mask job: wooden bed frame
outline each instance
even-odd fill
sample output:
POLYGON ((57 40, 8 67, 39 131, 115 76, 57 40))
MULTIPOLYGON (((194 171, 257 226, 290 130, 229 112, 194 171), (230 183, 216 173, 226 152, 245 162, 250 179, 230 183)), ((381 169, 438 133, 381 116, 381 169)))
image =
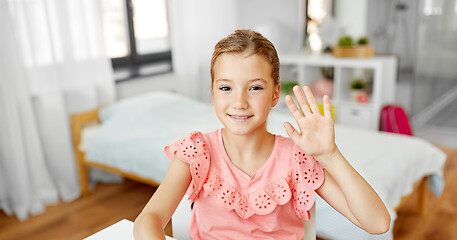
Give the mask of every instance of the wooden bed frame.
MULTIPOLYGON (((145 178, 133 173, 124 171, 120 169, 93 162, 85 158, 85 153, 78 149, 81 142, 81 133, 84 126, 95 123, 100 123, 100 119, 98 114, 99 108, 93 110, 77 114, 71 115, 71 128, 74 150, 78 168, 80 185, 83 197, 89 195, 87 167, 93 167, 117 174, 129 179, 158 187, 160 183, 150 179, 145 178)), ((425 175, 415 186, 413 192, 418 191, 419 195, 418 199, 417 212, 422 215, 425 214, 429 189, 428 186, 429 177, 425 175)), ((394 209, 397 211, 401 208, 404 203, 411 197, 412 193, 402 198, 400 204, 394 209)))
POLYGON ((93 167, 117 174, 129 179, 151 185, 157 187, 159 186, 159 183, 153 180, 145 178, 136 174, 112 167, 91 161, 85 158, 85 153, 78 148, 81 142, 81 134, 83 127, 92 123, 100 123, 100 119, 98 114, 99 108, 86 112, 75 114, 71 116, 71 130, 73 142, 73 146, 79 174, 79 179, 82 195, 82 196, 86 196, 90 193, 88 188, 89 184, 87 167, 93 167))

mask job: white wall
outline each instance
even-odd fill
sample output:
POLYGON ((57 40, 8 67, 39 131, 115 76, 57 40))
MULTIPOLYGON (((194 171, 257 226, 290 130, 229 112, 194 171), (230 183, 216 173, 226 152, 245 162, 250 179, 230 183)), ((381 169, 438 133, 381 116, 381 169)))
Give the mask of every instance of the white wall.
POLYGON ((304 32, 299 28, 304 28, 304 0, 283 0, 279 1, 275 0, 253 0, 245 1, 239 0, 237 15, 237 28, 246 29, 252 29, 259 32, 270 40, 275 46, 279 54, 284 53, 295 53, 301 49, 300 35, 304 32))
POLYGON ((178 89, 186 95, 202 100, 208 100, 210 97, 210 78, 209 69, 212 52, 217 41, 231 32, 235 29, 236 18, 237 0, 188 0, 184 1, 174 0, 169 0, 170 22, 170 33, 172 41, 172 45, 173 69, 180 82, 178 89))
POLYGON ((342 33, 350 35, 355 39, 367 35, 367 5, 368 7, 367 0, 335 0, 335 17, 339 24, 342 28, 342 33))

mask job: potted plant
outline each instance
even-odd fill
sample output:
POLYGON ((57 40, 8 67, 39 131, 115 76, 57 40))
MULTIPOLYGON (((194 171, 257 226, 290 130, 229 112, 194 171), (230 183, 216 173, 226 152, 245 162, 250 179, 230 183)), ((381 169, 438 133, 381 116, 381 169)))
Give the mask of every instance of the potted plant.
POLYGON ((349 96, 350 94, 350 99, 354 101, 357 101, 358 95, 359 95, 365 92, 365 81, 364 83, 363 79, 353 79, 350 83, 350 91, 349 96))
POLYGON ((355 44, 352 37, 350 36, 343 36, 339 38, 338 42, 338 46, 332 48, 332 53, 335 57, 346 58, 363 58, 372 57, 374 54, 374 49, 370 46, 368 45, 369 41, 367 37, 363 37, 359 38, 357 42, 355 44))
POLYGON ((338 42, 338 46, 341 47, 349 47, 353 46, 353 39, 352 37, 347 35, 348 36, 343 36, 339 38, 338 42))
POLYGON ((368 45, 369 41, 367 37, 362 37, 358 40, 357 44, 360 46, 368 45))

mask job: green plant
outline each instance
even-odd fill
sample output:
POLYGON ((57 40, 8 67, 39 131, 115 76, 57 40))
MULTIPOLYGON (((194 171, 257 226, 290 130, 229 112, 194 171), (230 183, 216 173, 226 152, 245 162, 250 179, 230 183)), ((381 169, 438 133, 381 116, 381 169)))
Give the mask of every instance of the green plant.
POLYGON ((358 40, 357 44, 360 45, 368 45, 369 41, 367 37, 362 37, 358 40))
POLYGON ((296 85, 298 85, 298 82, 294 81, 290 81, 292 82, 281 82, 281 94, 289 95, 292 94, 292 88, 296 85))
POLYGON ((351 89, 357 90, 360 90, 365 88, 365 82, 361 79, 355 79, 350 83, 351 89))
POLYGON ((353 39, 352 37, 347 35, 348 36, 343 36, 339 38, 338 42, 338 46, 352 46, 353 44, 353 39))
MULTIPOLYGON (((338 42, 338 46, 353 46, 354 44, 353 38, 351 36, 347 35, 339 38, 338 42)), ((368 37, 364 36, 366 37, 363 37, 359 38, 356 44, 357 45, 368 45, 369 41, 368 37)))

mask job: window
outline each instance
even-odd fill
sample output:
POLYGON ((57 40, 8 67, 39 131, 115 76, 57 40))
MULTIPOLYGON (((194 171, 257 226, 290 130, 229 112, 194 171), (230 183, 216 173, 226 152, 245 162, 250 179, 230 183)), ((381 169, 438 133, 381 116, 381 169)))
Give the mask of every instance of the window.
POLYGON ((171 50, 169 38, 166 4, 166 0, 101 0, 101 5, 103 29, 106 49, 106 53, 112 60, 116 80, 124 80, 139 76, 143 76, 158 73, 171 71, 171 50))

